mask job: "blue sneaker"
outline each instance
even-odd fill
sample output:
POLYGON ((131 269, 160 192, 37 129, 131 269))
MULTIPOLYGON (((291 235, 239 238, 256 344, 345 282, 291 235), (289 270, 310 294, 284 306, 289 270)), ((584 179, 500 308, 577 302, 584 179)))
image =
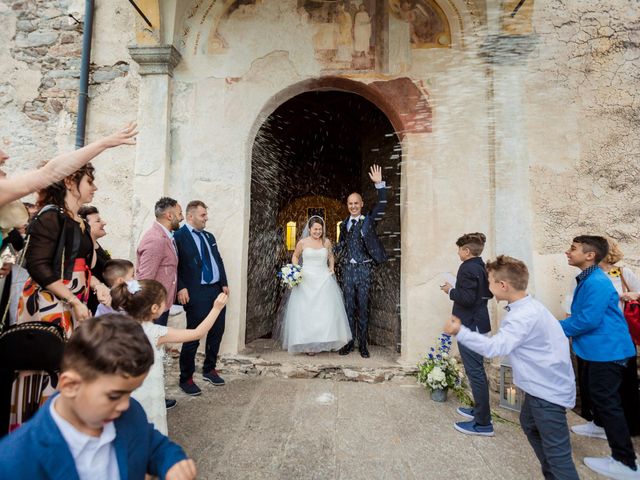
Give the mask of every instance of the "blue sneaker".
POLYGON ((485 426, 479 425, 474 421, 469 421, 467 422, 458 422, 454 424, 454 428, 458 431, 465 434, 469 435, 484 436, 494 436, 494 432, 493 425, 491 424, 485 426))
POLYGON ((223 378, 219 376, 218 372, 214 369, 211 370, 211 371, 207 373, 203 373, 203 380, 206 381, 210 382, 212 385, 217 386, 221 386, 225 385, 225 382, 223 378))
POLYGON ((458 414, 465 418, 473 420, 475 418, 474 415, 474 409, 470 407, 458 407, 456 411, 458 414))

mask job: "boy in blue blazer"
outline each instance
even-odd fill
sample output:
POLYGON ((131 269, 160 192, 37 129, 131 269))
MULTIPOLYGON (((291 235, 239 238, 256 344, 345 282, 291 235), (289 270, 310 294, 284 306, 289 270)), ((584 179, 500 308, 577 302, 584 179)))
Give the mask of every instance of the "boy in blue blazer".
POLYGON ((143 480, 147 474, 170 480, 194 479, 196 475, 195 463, 187 458, 183 450, 149 424, 141 405, 130 397, 131 392, 140 386, 154 360, 153 350, 140 324, 125 315, 109 314, 87 320, 78 327, 66 347, 57 387, 59 392, 43 405, 33 418, 0 442, 0 478, 87 480, 105 479, 143 480))
POLYGON ((611 281, 598 265, 608 254, 608 241, 602 236, 581 235, 575 238, 566 253, 569 264, 580 269, 571 307, 571 316, 560 322, 565 334, 572 339, 573 348, 576 354, 586 362, 583 373, 592 403, 595 423, 603 427, 612 453, 610 457, 585 457, 584 462, 589 468, 602 475, 616 479, 640 479, 636 458, 622 407, 619 390, 627 360, 636 354, 626 321, 619 307, 619 297, 611 281))

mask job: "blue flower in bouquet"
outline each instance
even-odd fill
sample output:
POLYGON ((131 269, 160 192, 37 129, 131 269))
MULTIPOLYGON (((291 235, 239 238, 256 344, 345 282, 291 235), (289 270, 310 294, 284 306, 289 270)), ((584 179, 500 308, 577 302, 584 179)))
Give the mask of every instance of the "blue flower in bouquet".
POLYGON ((302 274, 300 265, 291 264, 287 264, 281 268, 277 275, 283 285, 290 289, 302 282, 302 274))

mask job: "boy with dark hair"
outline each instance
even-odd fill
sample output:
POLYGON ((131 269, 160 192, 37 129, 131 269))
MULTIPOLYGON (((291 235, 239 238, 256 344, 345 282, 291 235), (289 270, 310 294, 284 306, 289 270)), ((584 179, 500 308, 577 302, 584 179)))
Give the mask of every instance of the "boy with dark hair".
POLYGON ((582 272, 576 277, 577 283, 571 307, 571 315, 560 322, 567 337, 571 337, 574 351, 584 361, 583 378, 591 399, 595 423, 603 427, 612 453, 611 457, 586 457, 583 462, 595 472, 613 479, 640 479, 640 472, 637 468, 636 457, 623 411, 619 390, 627 360, 636 354, 625 319, 619 307, 619 297, 611 281, 597 264, 608 255, 608 243, 605 237, 582 235, 575 238, 566 253, 569 265, 579 268, 582 272))
POLYGON ((82 480, 127 478, 141 480, 148 474, 171 480, 196 478, 195 462, 187 458, 183 450, 152 427, 139 403, 130 397, 131 392, 141 385, 154 360, 153 350, 140 324, 125 315, 106 315, 99 319, 94 318, 84 321, 76 330, 66 346, 57 388, 59 392, 43 405, 34 417, 17 430, 0 441, 0 478, 76 478, 82 480))
MULTIPOLYGON (((116 286, 126 282, 134 278, 134 264, 128 260, 122 259, 112 259, 107 262, 104 267, 103 274, 104 282, 110 289, 116 286)), ((112 313, 119 313, 112 308, 103 304, 99 304, 94 315, 97 317, 112 313)))
POLYGON ((529 296, 526 291, 528 283, 529 273, 525 264, 519 260, 506 256, 498 256, 496 260, 487 264, 489 288, 497 301, 507 301, 506 314, 502 321, 498 332, 490 338, 462 326, 460 319, 453 316, 444 328, 445 333, 457 336, 458 343, 486 357, 509 356, 513 371, 514 383, 526 394, 520 415, 520 423, 541 465, 544 478, 575 480, 579 479, 572 457, 569 431, 566 419, 566 408, 572 408, 575 403, 575 380, 570 356, 569 343, 555 317, 538 301, 529 296))
MULTIPOLYGON (((472 233, 461 236, 456 242, 459 258, 463 262, 458 271, 455 287, 447 282, 440 288, 454 301, 452 314, 460 319, 464 326, 483 335, 491 331, 487 302, 492 296, 488 286, 486 269, 481 256, 486 240, 485 234, 480 233, 472 233)), ((494 436, 494 430, 491 421, 488 381, 484 367, 484 358, 479 354, 459 343, 459 350, 467 376, 470 383, 474 401, 474 408, 458 407, 457 412, 471 421, 455 422, 454 428, 463 433, 471 435, 488 436, 494 436)))

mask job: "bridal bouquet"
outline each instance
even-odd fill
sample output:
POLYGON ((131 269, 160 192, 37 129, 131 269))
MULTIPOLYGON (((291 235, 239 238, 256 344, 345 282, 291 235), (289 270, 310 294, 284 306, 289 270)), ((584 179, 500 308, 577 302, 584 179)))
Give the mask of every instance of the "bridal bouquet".
POLYGON ((281 268, 277 275, 280 279, 282 284, 286 286, 290 289, 302 282, 301 266, 292 264, 287 264, 281 268))
POLYGON ((451 343, 451 337, 443 333, 438 338, 439 344, 437 348, 431 347, 430 352, 425 355, 423 359, 418 365, 418 382, 431 391, 438 390, 452 390, 457 393, 464 390, 464 376, 460 367, 456 359, 450 355, 451 343))

